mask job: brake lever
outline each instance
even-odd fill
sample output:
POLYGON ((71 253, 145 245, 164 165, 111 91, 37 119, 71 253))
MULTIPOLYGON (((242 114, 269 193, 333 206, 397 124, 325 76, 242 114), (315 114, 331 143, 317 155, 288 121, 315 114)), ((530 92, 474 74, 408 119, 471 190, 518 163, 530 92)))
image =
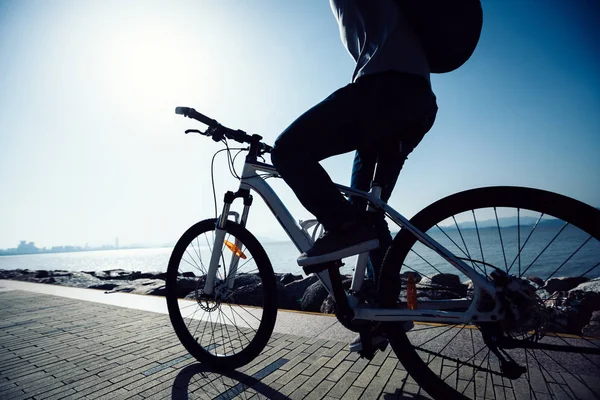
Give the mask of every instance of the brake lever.
POLYGON ((204 135, 206 133, 196 129, 187 129, 185 132, 185 134, 192 133, 196 133, 204 135))

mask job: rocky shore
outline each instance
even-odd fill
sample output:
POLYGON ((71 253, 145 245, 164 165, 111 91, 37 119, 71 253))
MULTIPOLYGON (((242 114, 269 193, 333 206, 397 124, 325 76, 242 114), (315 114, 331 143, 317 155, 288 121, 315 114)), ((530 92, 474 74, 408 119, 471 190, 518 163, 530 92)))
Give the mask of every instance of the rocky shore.
MULTIPOLYGON (((554 278, 545 283, 538 277, 527 277, 543 296, 551 298, 549 313, 549 324, 552 331, 579 334, 594 337, 600 337, 600 278, 554 278)), ((160 296, 165 296, 165 272, 147 272, 117 270, 74 272, 70 271, 22 270, 0 270, 0 279, 7 279, 102 290, 106 293, 114 293, 121 292, 160 296)), ((334 312, 334 303, 323 286, 315 276, 306 277, 287 273, 276 275, 279 304, 279 308, 284 309, 326 313, 330 314, 334 312)), ((469 282, 460 282, 459 277, 451 274, 439 274, 428 279, 419 277, 417 285, 417 296, 420 301, 459 298, 465 296, 470 289, 469 282)), ((231 302, 252 305, 260 288, 260 280, 251 274, 237 277, 231 302)), ((181 287, 181 297, 194 297, 197 278, 189 275, 189 285, 184 283, 181 287)), ((346 288, 350 287, 351 277, 346 275, 343 282, 346 288)), ((405 296, 405 292, 401 291, 401 298, 405 296)))

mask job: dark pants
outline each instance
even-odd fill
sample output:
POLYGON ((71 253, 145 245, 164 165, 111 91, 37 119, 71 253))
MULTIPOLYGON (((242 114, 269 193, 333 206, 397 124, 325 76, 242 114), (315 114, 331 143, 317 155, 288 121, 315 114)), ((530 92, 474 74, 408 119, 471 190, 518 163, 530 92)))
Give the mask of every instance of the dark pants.
MULTIPOLYGON (((351 186, 368 192, 378 157, 384 151, 386 162, 382 180, 383 188, 382 199, 388 201, 405 159, 432 126, 437 110, 436 99, 425 80, 415 75, 388 72, 367 76, 338 90, 295 120, 277 139, 271 154, 271 159, 281 176, 292 189, 304 207, 320 221, 326 230, 338 230, 356 220, 366 205, 355 199, 347 200, 335 187, 329 176, 319 163, 322 159, 356 150, 352 174, 351 186)), ((381 248, 370 253, 371 263, 377 273, 384 253, 391 242, 390 232, 381 213, 376 224, 381 248)))

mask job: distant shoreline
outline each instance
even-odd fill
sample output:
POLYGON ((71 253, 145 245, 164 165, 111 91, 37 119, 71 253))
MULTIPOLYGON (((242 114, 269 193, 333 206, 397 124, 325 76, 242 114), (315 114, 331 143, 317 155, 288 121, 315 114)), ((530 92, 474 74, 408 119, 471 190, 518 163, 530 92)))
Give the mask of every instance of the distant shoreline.
POLYGON ((148 249, 152 249, 171 248, 174 246, 168 245, 159 245, 157 246, 128 246, 116 248, 114 247, 106 247, 81 249, 67 250, 42 250, 35 252, 21 252, 9 253, 5 250, 0 250, 0 257, 11 256, 35 255, 46 254, 53 254, 76 253, 85 252, 102 251, 125 250, 148 249))

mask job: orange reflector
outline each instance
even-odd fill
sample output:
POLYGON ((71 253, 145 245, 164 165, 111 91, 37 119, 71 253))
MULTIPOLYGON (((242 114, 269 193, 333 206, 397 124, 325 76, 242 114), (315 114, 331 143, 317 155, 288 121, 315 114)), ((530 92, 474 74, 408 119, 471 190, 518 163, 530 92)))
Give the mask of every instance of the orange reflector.
POLYGON ((237 256, 243 258, 241 259, 245 259, 247 258, 245 254, 234 244, 226 240, 224 240, 225 245, 237 256))

